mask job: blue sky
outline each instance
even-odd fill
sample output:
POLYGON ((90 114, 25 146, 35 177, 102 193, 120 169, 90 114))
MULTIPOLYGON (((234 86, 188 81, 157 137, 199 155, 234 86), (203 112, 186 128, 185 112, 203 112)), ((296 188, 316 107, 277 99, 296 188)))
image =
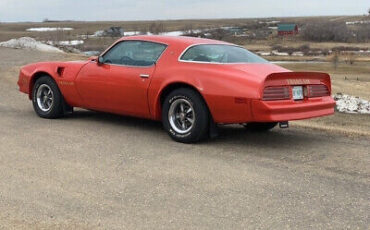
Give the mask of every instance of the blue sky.
POLYGON ((46 18, 58 20, 87 20, 91 21, 108 20, 124 20, 181 19, 204 18, 243 18, 285 16, 306 16, 329 15, 358 15, 365 14, 370 7, 370 0, 258 0, 127 0, 18 0, 0 0, 0 21, 4 22, 15 21, 41 21, 46 18))

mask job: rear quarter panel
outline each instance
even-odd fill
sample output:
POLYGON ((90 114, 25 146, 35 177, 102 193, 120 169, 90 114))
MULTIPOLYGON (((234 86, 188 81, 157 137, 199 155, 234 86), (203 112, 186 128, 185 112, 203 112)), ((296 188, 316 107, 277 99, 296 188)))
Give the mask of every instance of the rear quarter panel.
POLYGON ((261 77, 253 76, 253 74, 247 74, 241 70, 228 68, 227 65, 217 64, 204 64, 178 61, 177 57, 181 54, 180 50, 176 50, 169 48, 166 53, 158 63, 154 77, 151 81, 151 84, 148 92, 149 104, 154 119, 161 120, 161 109, 160 100, 161 94, 166 87, 175 83, 183 83, 195 87, 205 100, 212 115, 215 122, 220 123, 233 123, 242 122, 252 117, 250 109, 251 103, 251 99, 255 99, 260 97, 259 89, 263 81, 261 77))

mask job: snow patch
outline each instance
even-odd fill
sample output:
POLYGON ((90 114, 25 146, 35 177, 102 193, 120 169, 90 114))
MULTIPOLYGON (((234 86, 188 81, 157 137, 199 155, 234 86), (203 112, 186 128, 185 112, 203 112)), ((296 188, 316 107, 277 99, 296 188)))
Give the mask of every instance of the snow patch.
POLYGON ((297 52, 293 52, 292 55, 292 56, 296 56, 303 57, 304 55, 304 53, 300 51, 295 51, 297 52))
POLYGON ((260 21, 257 23, 262 24, 268 24, 266 25, 276 24, 280 23, 280 21, 274 20, 272 21, 260 21))
POLYGON ((180 36, 184 34, 184 32, 182 31, 173 31, 169 32, 164 32, 159 35, 172 36, 180 36))
POLYGON ((21 49, 36 50, 46 52, 56 52, 63 53, 63 51, 57 48, 40 42, 35 40, 35 39, 28 37, 21 37, 23 38, 16 39, 12 39, 8 41, 4 42, 0 42, 0 46, 10 48, 21 49))
POLYGON ((86 51, 82 53, 86 56, 97 56, 102 52, 98 51, 86 51))
POLYGON ((26 31, 35 32, 41 32, 58 31, 69 31, 74 30, 73 28, 65 27, 66 28, 58 27, 38 27, 36 28, 30 28, 26 29, 26 31))
POLYGON ((271 55, 280 56, 288 56, 290 55, 286 52, 278 52, 277 50, 273 50, 271 53, 273 54, 271 55))
POLYGON ((75 46, 79 45, 84 44, 84 41, 82 40, 73 40, 69 41, 60 41, 56 42, 52 41, 47 41, 46 43, 50 45, 54 45, 69 46, 75 46))
POLYGON ((257 54, 261 56, 270 56, 271 54, 271 52, 265 51, 258 51, 257 54))
MULTIPOLYGON (((183 31, 171 31, 169 32, 165 32, 159 33, 159 35, 170 36, 181 36, 187 33, 190 33, 190 31, 185 32, 183 31)), ((128 36, 141 35, 141 34, 146 35, 153 35, 152 33, 148 32, 144 33, 140 31, 126 31, 125 33, 124 31, 124 36, 128 36)), ((100 31, 96 31, 93 35, 90 36, 95 37, 102 37, 106 36, 106 32, 103 30, 98 30, 100 31)), ((191 32, 196 33, 198 33, 202 31, 200 30, 194 30, 191 32)))
POLYGON ((365 20, 367 21, 350 21, 346 22, 346 25, 350 25, 363 24, 370 24, 370 20, 365 20))
POLYGON ((105 33, 104 30, 101 30, 97 31, 91 36, 96 37, 100 37, 104 36, 105 33))
MULTIPOLYGON (((172 31, 168 32, 163 32, 158 35, 173 36, 180 36, 184 34, 184 32, 182 31, 172 31)), ((130 36, 139 35, 143 33, 139 31, 138 31, 126 31, 125 33, 124 31, 124 36, 130 36)), ((143 34, 147 35, 153 35, 153 34, 149 32, 147 32, 143 34)))
POLYGON ((370 114, 370 101, 365 100, 358 97, 352 96, 345 94, 337 93, 337 94, 333 96, 333 97, 336 102, 336 107, 339 112, 348 113, 369 114, 370 114))
POLYGON ((126 31, 128 32, 124 32, 125 37, 126 36, 130 36, 139 35, 140 33, 140 31, 126 31))

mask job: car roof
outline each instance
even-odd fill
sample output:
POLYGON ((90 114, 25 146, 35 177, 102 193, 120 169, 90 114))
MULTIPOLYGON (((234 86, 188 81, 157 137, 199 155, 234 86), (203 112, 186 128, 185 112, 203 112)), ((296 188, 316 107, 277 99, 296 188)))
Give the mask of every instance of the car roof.
POLYGON ((153 35, 139 35, 137 36, 129 36, 121 38, 120 41, 129 40, 138 40, 155 42, 162 43, 169 45, 184 45, 188 46, 196 44, 231 44, 226 42, 216 40, 200 38, 183 36, 173 36, 153 35))

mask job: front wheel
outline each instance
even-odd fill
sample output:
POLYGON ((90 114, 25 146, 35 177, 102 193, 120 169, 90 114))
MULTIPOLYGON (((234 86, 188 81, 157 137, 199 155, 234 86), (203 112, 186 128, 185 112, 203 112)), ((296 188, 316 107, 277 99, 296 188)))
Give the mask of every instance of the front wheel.
POLYGON ((257 123, 248 123, 244 125, 243 125, 246 129, 251 131, 262 132, 270 130, 274 128, 277 124, 277 122, 271 122, 259 123, 255 122, 257 123))
POLYGON ((185 88, 181 88, 173 91, 166 97, 162 107, 162 118, 163 126, 170 136, 170 137, 176 141, 184 143, 191 143, 199 141, 207 136, 209 121, 209 114, 208 109, 203 99, 199 94, 199 93, 191 89, 185 88))
POLYGON ((37 79, 34 85, 32 93, 33 93, 32 98, 33 106, 35 111, 37 115, 41 117, 50 119, 59 117, 63 111, 63 99, 58 87, 54 80, 47 76, 44 76, 37 79))

